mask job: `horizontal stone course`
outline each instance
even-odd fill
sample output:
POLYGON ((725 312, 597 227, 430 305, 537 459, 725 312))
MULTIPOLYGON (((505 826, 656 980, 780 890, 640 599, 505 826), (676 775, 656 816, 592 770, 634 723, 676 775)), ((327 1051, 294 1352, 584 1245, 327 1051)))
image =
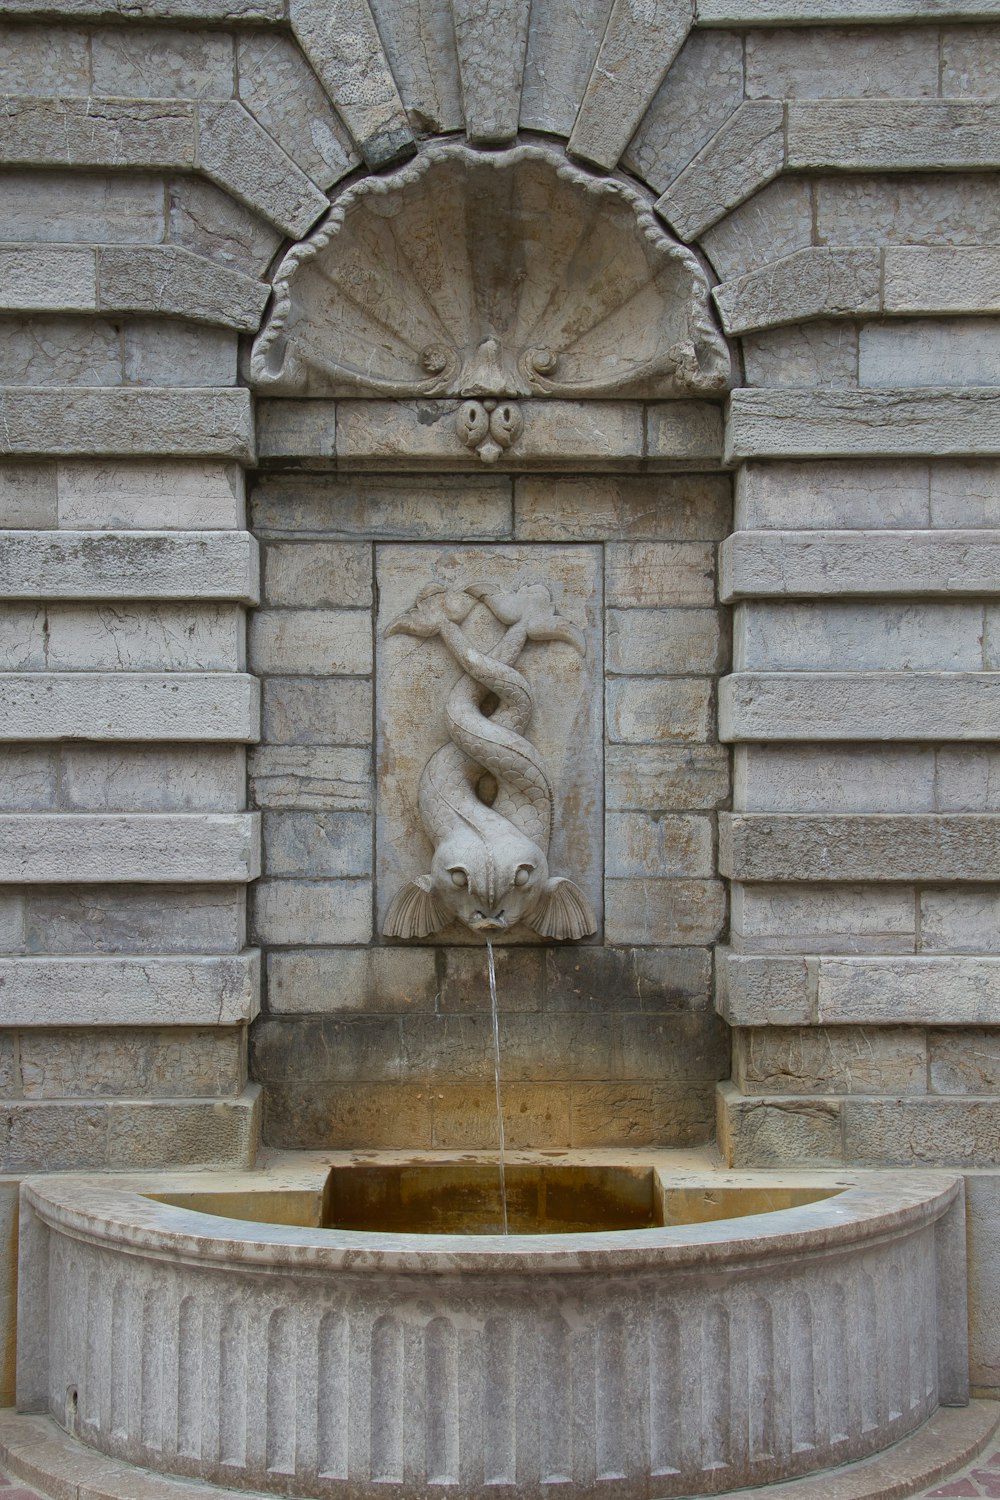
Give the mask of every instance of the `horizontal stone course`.
POLYGON ((791 881, 983 881, 1000 878, 1000 817, 994 814, 890 815, 865 814, 835 815, 723 813, 719 815, 719 869, 722 874, 738 880, 791 881))
POLYGON ((232 673, 47 673, 0 674, 0 741, 73 739, 143 741, 250 741, 258 739, 260 724, 260 685, 254 677, 232 673))
POLYGON ((247 532, 119 532, 29 531, 0 532, 0 599, 230 599, 249 604, 258 600, 258 551, 255 539, 247 532))
POLYGON ((148 882, 186 881, 237 882, 252 880, 260 871, 258 814, 0 814, 0 882, 49 883, 56 881, 108 882, 112 880, 148 882))
POLYGON ((726 445, 726 461, 759 457, 788 458, 792 457, 929 456, 1000 453, 1000 389, 989 387, 905 390, 861 389, 855 391, 737 390, 731 396, 726 445))
POLYGON ((923 1095, 927 1090, 929 1062, 929 1037, 917 1027, 851 1027, 737 1028, 733 1034, 733 1082, 746 1094, 774 1094, 923 1095))
POLYGON ((610 944, 620 945, 709 944, 716 940, 724 924, 726 909, 726 891, 721 881, 708 879, 665 879, 645 878, 608 878, 605 882, 605 938, 610 944))
POLYGON ((737 606, 734 622, 734 662, 739 670, 758 672, 781 671, 922 672, 975 672, 994 666, 990 641, 991 615, 979 601, 958 602, 897 601, 783 600, 776 602, 757 600, 737 606))
POLYGON ((119 955, 25 956, 0 958, 0 1025, 25 1028, 67 1026, 230 1026, 253 1019, 259 1008, 260 956, 254 949, 238 955, 119 955))
POLYGON ((835 672, 755 673, 735 673, 719 683, 719 737, 724 741, 918 740, 991 741, 1000 735, 1000 680, 992 673, 946 673, 907 672, 851 673, 835 672))
POLYGON ((0 387, 0 454, 69 456, 103 454, 124 456, 159 455, 169 458, 218 455, 246 461, 252 457, 251 409, 249 391, 220 388, 152 389, 17 387, 0 387))
POLYGON ((856 99, 791 101, 787 110, 787 165, 792 170, 831 167, 841 171, 897 171, 929 169, 991 168, 1000 163, 1000 111, 995 100, 856 99))
POLYGON ((818 531, 736 532, 720 547, 720 598, 725 602, 754 597, 894 596, 937 596, 990 595, 1000 590, 1000 531, 912 531, 818 531))
POLYGON ((852 25, 900 22, 927 23, 942 20, 968 21, 1000 19, 998 0, 811 0, 808 14, 804 13, 799 0, 698 0, 698 24, 702 26, 762 26, 785 25, 796 26, 848 24, 852 25))

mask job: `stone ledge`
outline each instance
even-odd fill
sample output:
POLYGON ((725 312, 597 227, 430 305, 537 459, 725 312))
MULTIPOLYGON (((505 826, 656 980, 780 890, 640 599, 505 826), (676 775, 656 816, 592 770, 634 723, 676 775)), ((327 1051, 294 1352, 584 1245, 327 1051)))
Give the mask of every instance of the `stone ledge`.
POLYGON ((253 433, 249 390, 225 388, 0 387, 0 455, 56 457, 85 456, 231 457, 248 463, 253 457, 253 433))
POLYGON ((0 883, 55 883, 159 882, 246 883, 260 874, 260 814, 0 814, 0 883))
POLYGON ((828 390, 784 389, 737 390, 731 394, 726 439, 726 462, 752 458, 796 458, 905 456, 938 458, 953 455, 1000 455, 1000 387, 828 390))
POLYGON ((251 675, 220 673, 59 673, 0 674, 0 742, 36 740, 255 742, 260 734, 260 683, 251 675))
POLYGON ((0 531, 0 599, 214 599, 256 604, 259 598, 259 559, 256 539, 246 531, 172 532, 139 531, 0 531))
POLYGON ((719 818, 719 874, 741 881, 784 882, 894 881, 977 882, 1000 881, 1000 814, 843 814, 837 815, 720 813, 719 818))
POLYGON ((252 948, 236 955, 178 955, 20 956, 0 958, 0 1025, 5 1027, 152 1026, 158 1027, 231 1026, 252 1020, 259 1013, 261 961, 259 951, 252 948))
POLYGON ((722 742, 927 741, 968 742, 1000 739, 1000 673, 848 672, 743 672, 724 677, 719 684, 719 737, 722 742))
POLYGON ((730 1025, 749 1027, 776 1025, 801 1026, 879 1025, 892 1026, 1000 1026, 1000 958, 974 955, 859 957, 847 955, 799 955, 747 954, 721 950, 718 955, 716 1007, 730 1025))
POLYGON ((741 531, 730 535, 720 546, 719 591, 722 602, 753 598, 905 596, 955 597, 966 596, 993 596, 1000 592, 1000 531, 868 531, 741 531))
POLYGON ((1000 20, 1000 0, 810 0, 807 11, 800 0, 697 0, 697 25, 701 27, 755 27, 883 24, 895 22, 925 23, 955 21, 1000 20))
POLYGON ((16 1173, 61 1170, 220 1166, 250 1168, 256 1159, 261 1108, 259 1088, 251 1083, 238 1097, 166 1100, 143 1098, 111 1098, 99 1100, 5 1101, 3 1129, 0 1133, 0 1171, 16 1173))

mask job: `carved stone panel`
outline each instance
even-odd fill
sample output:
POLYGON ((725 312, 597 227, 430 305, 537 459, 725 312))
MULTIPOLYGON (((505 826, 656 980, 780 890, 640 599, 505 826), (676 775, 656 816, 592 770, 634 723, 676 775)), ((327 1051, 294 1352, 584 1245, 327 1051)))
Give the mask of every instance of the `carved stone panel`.
POLYGON ((601 548, 588 546, 450 547, 385 545, 375 549, 379 607, 376 626, 377 850, 376 926, 391 942, 406 938, 457 943, 550 941, 583 938, 601 925, 603 865, 603 665, 601 548), (489 894, 476 877, 480 855, 489 869, 489 894))

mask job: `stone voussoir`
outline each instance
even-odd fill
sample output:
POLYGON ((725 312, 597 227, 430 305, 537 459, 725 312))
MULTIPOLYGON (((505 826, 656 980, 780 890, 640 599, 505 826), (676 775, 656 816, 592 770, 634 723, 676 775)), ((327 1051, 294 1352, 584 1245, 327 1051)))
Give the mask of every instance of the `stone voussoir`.
POLYGON ((828 741, 993 741, 1000 735, 1000 680, 995 673, 923 672, 803 672, 739 672, 722 679, 719 684, 719 737, 723 742, 828 741))
POLYGON ((1000 814, 899 815, 851 814, 816 816, 808 814, 725 814, 719 814, 719 867, 722 874, 741 881, 894 881, 981 882, 1000 879, 1000 814))
POLYGON ((878 312, 880 305, 881 251, 872 247, 808 247, 717 287, 713 295, 726 332, 733 335, 816 318, 853 317, 866 312, 878 312))
POLYGON ((11 1027, 144 1026, 233 1026, 253 1019, 259 1010, 260 956, 256 949, 233 955, 121 955, 17 956, 0 958, 0 1024, 11 1027))
POLYGON ((684 241, 696 237, 777 176, 785 166, 785 106, 776 100, 744 101, 660 197, 655 209, 684 241))
POLYGON ((197 164, 210 178, 290 236, 300 239, 329 206, 329 200, 237 100, 205 101, 198 104, 197 164))
POLYGON ((989 596, 1000 592, 1000 531, 896 530, 735 532, 723 542, 720 552, 720 598, 725 602, 758 597, 989 596))
POLYGON ((259 599, 257 542, 248 532, 57 531, 0 531, 0 599, 216 599, 255 603, 259 599))
POLYGON ((0 674, 0 741, 83 739, 99 741, 256 741, 260 731, 260 683, 247 673, 168 673, 162 674, 70 672, 50 673, 0 674))
POLYGON ((137 814, 61 814, 0 814, 0 882, 34 884, 72 881, 84 883, 139 882, 245 883, 260 874, 260 815, 255 813, 137 814))
MULTIPOLYGON (((97 306, 104 312, 143 312, 166 315, 253 332, 257 328, 271 289, 266 283, 176 246, 104 246, 97 247, 97 306)), ((53 253, 54 267, 61 281, 63 273, 58 252, 53 253)), ((53 286, 52 295, 58 295, 58 288, 53 286)), ((5 252, 0 250, 0 266, 5 252)))

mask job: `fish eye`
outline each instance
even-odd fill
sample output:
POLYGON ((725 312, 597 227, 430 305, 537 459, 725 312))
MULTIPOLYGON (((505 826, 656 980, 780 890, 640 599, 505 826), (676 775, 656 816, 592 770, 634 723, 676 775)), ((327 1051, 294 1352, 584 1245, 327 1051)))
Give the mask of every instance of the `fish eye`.
POLYGON ((533 867, 529 865, 521 865, 517 870, 514 879, 515 886, 520 887, 524 887, 528 882, 533 871, 533 867))
POLYGON ((466 871, 460 868, 456 868, 449 871, 454 886, 461 888, 467 887, 468 883, 468 876, 466 871))

